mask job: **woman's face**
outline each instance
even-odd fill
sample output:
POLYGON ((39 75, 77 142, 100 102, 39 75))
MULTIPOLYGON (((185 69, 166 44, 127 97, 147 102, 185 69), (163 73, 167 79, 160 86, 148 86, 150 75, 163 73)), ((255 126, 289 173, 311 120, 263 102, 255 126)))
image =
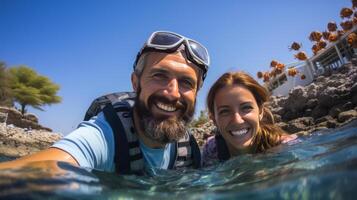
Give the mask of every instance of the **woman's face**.
POLYGON ((252 138, 256 133, 258 129, 259 125, 260 114, 260 110, 257 104, 256 100, 253 95, 248 89, 243 86, 239 85, 232 85, 219 89, 215 96, 214 101, 214 121, 219 130, 226 142, 231 154, 237 154, 241 150, 245 149, 251 145, 252 138))

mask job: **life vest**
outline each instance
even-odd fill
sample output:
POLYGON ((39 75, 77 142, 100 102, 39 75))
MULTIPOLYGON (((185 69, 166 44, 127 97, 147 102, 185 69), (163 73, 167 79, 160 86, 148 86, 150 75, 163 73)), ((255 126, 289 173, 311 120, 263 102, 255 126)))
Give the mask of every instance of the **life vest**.
MULTIPOLYGON (((144 168, 144 162, 142 153, 139 146, 139 141, 135 133, 133 121, 133 110, 136 94, 132 92, 119 92, 102 96, 94 100, 86 113, 84 120, 86 121, 97 114, 102 111, 107 121, 110 125, 113 131, 115 142, 115 149, 114 160, 116 172, 122 174, 129 174, 142 172, 144 168)), ((196 141, 192 134, 186 132, 184 137, 173 144, 173 147, 170 152, 170 160, 168 169, 176 169, 190 167, 197 168, 201 168, 201 157, 200 150, 196 141)))

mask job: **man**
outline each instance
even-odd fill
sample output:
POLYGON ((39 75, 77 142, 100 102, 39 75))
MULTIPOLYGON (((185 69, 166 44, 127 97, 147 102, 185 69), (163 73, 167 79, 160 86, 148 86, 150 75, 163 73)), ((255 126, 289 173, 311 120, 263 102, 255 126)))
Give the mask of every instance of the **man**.
POLYGON ((151 167, 165 169, 174 169, 182 167, 200 167, 200 156, 198 147, 192 135, 189 134, 186 127, 194 114, 196 95, 204 80, 209 64, 209 56, 206 48, 197 42, 175 33, 163 31, 159 31, 152 34, 139 52, 134 65, 134 71, 131 76, 132 86, 135 93, 120 93, 114 94, 115 98, 109 95, 94 102, 87 113, 86 118, 91 120, 82 122, 77 129, 53 145, 51 148, 17 160, 2 164, 1 168, 20 165, 31 161, 52 160, 68 162, 78 166, 111 172, 115 171, 119 173, 134 173, 142 171, 146 167, 151 167), (95 105, 104 99, 105 104, 95 105))

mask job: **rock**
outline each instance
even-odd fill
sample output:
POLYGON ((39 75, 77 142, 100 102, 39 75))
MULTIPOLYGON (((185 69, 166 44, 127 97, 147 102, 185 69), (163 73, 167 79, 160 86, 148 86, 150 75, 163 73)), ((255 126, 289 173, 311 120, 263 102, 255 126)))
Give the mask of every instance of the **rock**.
POLYGON ((354 110, 344 111, 346 112, 341 112, 338 116, 338 122, 344 122, 348 120, 353 119, 357 117, 357 112, 354 108, 354 110))
POLYGON ((22 112, 20 112, 14 108, 12 108, 4 107, 0 106, 0 112, 3 113, 7 113, 7 124, 12 124, 16 126, 16 127, 25 128, 36 129, 40 130, 41 129, 46 130, 51 132, 52 131, 50 128, 44 127, 39 124, 38 125, 38 120, 36 116, 32 114, 25 114, 24 118, 21 113, 22 112))
POLYGON ((286 114, 281 115, 282 119, 285 121, 289 121, 298 117, 298 116, 297 112, 291 111, 292 110, 288 110, 284 113, 286 114))
POLYGON ((316 83, 325 83, 326 81, 326 77, 322 76, 320 76, 316 78, 316 83))
POLYGON ((276 108, 272 108, 271 111, 273 114, 280 115, 280 116, 284 115, 285 111, 282 107, 278 107, 276 108))
POLYGON ((306 105, 307 100, 308 102, 308 96, 306 92, 302 86, 298 86, 296 87, 290 91, 289 96, 286 103, 285 104, 285 109, 294 113, 300 112, 303 111, 303 110, 306 105))
POLYGON ((357 82, 356 82, 352 85, 351 90, 351 94, 357 94, 357 82))
POLYGON ((348 101, 343 105, 343 111, 349 110, 353 109, 354 106, 352 102, 348 101))
POLYGON ((357 93, 353 95, 352 100, 351 100, 354 105, 357 105, 357 93))
POLYGON ((342 65, 341 67, 337 68, 336 72, 338 72, 340 74, 346 74, 351 71, 352 67, 351 65, 342 65))
POLYGON ((312 109, 308 109, 310 108, 306 109, 304 112, 304 115, 302 116, 311 116, 312 114, 312 109))
POLYGON ((334 118, 328 115, 326 116, 324 116, 315 120, 315 124, 319 124, 323 122, 334 120, 334 118))
POLYGON ((329 115, 334 118, 338 118, 337 117, 341 112, 343 109, 343 105, 339 104, 340 105, 336 105, 331 108, 329 112, 329 115))
POLYGON ((311 116, 315 119, 317 119, 324 116, 328 114, 328 109, 327 109, 324 107, 320 105, 316 106, 312 111, 311 116))
POLYGON ((329 80, 326 85, 328 86, 326 87, 335 87, 335 88, 345 84, 346 80, 342 80, 337 77, 337 79, 335 80, 329 80))
POLYGON ((318 104, 318 100, 316 99, 309 99, 306 104, 306 107, 311 109, 315 108, 318 104))
POLYGON ((290 121, 283 127, 282 128, 289 133, 296 133, 301 131, 305 131, 309 129, 309 126, 312 126, 314 124, 313 119, 312 117, 303 117, 301 118, 295 119, 290 121))
POLYGON ((330 120, 324 121, 322 122, 317 124, 316 127, 320 127, 331 128, 336 128, 338 124, 336 121, 337 120, 331 119, 330 120))
POLYGON ((23 117, 25 119, 33 122, 38 123, 38 120, 37 116, 31 113, 25 113, 23 117))
POLYGON ((338 90, 336 88, 332 87, 328 87, 317 97, 318 99, 319 105, 327 107, 331 107, 332 106, 340 103, 340 97, 337 93, 338 90))
POLYGON ((317 84, 313 83, 309 84, 311 85, 306 86, 306 93, 308 94, 309 98, 309 100, 314 99, 317 97, 319 86, 317 84))

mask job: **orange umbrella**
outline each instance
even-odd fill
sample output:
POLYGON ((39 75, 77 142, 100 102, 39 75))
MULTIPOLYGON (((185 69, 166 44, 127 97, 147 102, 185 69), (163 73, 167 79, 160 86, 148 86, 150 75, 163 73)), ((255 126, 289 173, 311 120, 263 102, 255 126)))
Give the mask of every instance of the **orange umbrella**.
POLYGON ((348 18, 353 14, 353 10, 350 8, 342 8, 340 12, 341 19, 342 18, 348 18))
POLYGON ((311 32, 309 37, 310 41, 315 41, 316 42, 320 41, 322 37, 322 33, 318 31, 315 31, 311 32))
POLYGON ((332 21, 330 21, 327 26, 328 30, 331 32, 333 32, 337 30, 337 27, 336 22, 332 21))
POLYGON ((293 42, 289 48, 289 50, 294 50, 298 51, 300 49, 302 45, 296 42, 293 42))
POLYGON ((295 55, 294 55, 296 59, 301 60, 302 61, 307 59, 307 54, 304 52, 302 51, 300 52, 295 55))

